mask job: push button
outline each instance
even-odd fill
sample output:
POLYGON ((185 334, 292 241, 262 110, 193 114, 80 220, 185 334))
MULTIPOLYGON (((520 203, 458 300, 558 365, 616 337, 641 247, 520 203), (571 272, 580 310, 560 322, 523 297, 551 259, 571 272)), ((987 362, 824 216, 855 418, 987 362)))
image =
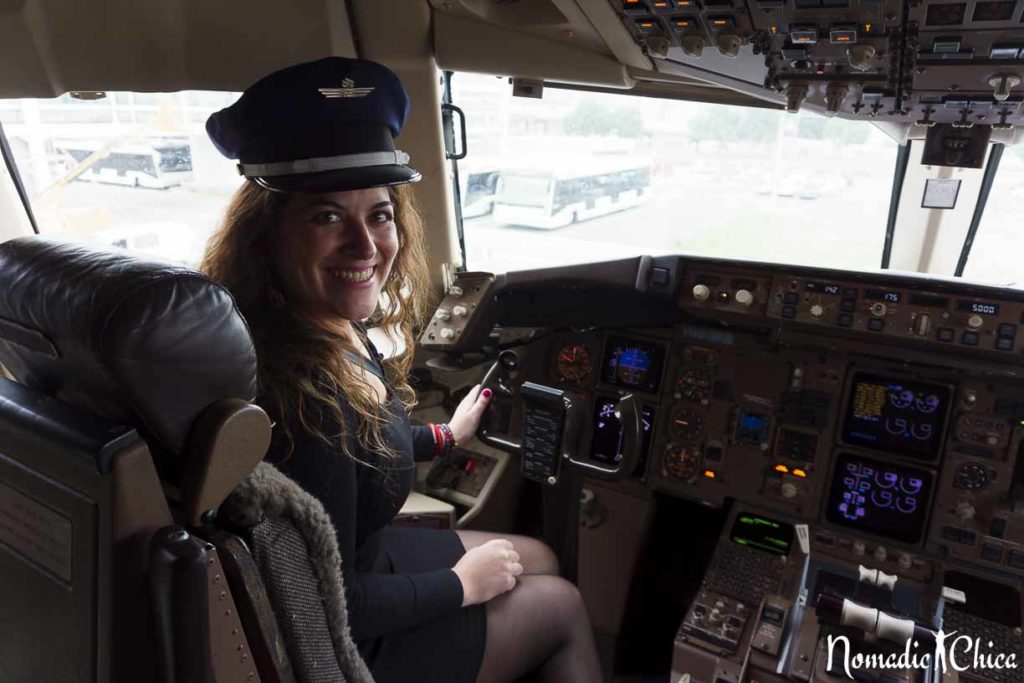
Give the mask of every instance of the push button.
POLYGON ((965 345, 977 346, 979 341, 979 337, 978 333, 974 332, 967 331, 962 334, 962 343, 965 345))
POLYGON ((799 295, 794 292, 787 292, 784 296, 784 303, 788 305, 794 305, 798 303, 799 299, 799 295))
POLYGON ((1011 550, 1009 554, 1008 563, 1011 567, 1019 569, 1024 569, 1024 551, 1016 550, 1011 550))
POLYGON ((999 338, 996 343, 996 347, 998 350, 1009 351, 1013 350, 1014 343, 1014 339, 1010 338, 999 338))
POLYGON ((937 331, 937 340, 944 342, 953 342, 955 335, 954 330, 950 328, 939 328, 937 331))
POLYGON ((847 313, 852 313, 855 309, 856 301, 849 299, 845 299, 840 302, 840 311, 847 313))
POLYGON ((1002 563, 1003 555, 1003 548, 996 545, 984 544, 982 548, 982 552, 981 556, 983 560, 995 563, 1002 563))
POLYGON ((783 306, 781 314, 783 318, 790 319, 794 319, 796 316, 796 307, 787 305, 788 306, 783 306))
POLYGON ((1017 325, 1008 323, 1003 323, 998 326, 998 337, 1014 338, 1017 330, 1017 325))
MULTIPOLYGON (((853 323, 853 316, 847 313, 844 313, 839 315, 837 323, 840 326, 847 327, 851 327, 853 323)), ((875 322, 873 319, 871 322, 875 322)))
POLYGON ((868 329, 872 331, 881 331, 884 329, 885 323, 884 319, 874 318, 868 321, 868 329))

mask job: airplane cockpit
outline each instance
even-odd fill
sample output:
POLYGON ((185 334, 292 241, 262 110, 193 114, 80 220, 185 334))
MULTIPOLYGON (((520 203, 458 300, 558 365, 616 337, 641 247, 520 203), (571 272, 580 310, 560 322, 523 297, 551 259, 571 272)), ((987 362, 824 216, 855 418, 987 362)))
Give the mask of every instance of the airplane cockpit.
MULTIPOLYGON (((403 79, 413 106, 400 143, 424 174, 414 191, 424 218, 433 305, 414 341, 415 423, 443 422, 476 383, 494 393, 474 439, 419 468, 414 489, 393 525, 516 533, 544 540, 587 606, 605 681, 624 683, 1020 682, 1024 680, 1024 300, 1020 204, 1024 167, 1024 2, 1017 0, 351 0, 198 4, 29 2, 0 5, 0 284, 0 681, 318 681, 278 603, 288 570, 270 560, 275 543, 247 547, 230 524, 232 495, 257 468, 275 427, 254 407, 256 355, 231 299, 195 281, 203 249, 240 179, 204 137, 205 118, 269 71, 331 54, 385 63, 403 79)), ((333 602, 295 613, 332 629, 324 647, 340 647, 333 602)), ((359 661, 345 660, 328 680, 371 681, 359 661)), ((405 352, 383 330, 369 330, 385 355, 405 352)), ((304 586, 333 580, 303 569, 304 586)))

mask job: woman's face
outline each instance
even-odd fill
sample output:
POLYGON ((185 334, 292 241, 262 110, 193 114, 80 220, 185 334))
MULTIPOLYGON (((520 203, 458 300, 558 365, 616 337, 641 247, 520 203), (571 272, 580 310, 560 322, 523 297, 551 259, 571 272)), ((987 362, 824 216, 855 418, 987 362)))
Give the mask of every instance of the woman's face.
POLYGON ((386 187, 322 194, 292 194, 284 204, 279 222, 270 237, 270 260, 288 301, 313 318, 328 321, 339 319, 361 320, 370 316, 376 308, 381 290, 388 277, 399 248, 394 206, 386 187))

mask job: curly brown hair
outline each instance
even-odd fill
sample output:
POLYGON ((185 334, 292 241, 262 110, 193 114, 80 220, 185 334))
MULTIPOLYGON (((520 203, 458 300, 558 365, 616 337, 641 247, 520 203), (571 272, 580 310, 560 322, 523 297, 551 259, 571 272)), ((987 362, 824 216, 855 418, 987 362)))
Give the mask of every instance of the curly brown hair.
MULTIPOLYGON (((274 283, 274 274, 266 253, 267 238, 278 222, 289 195, 270 191, 247 179, 233 196, 221 226, 209 239, 200 269, 231 292, 251 328, 259 362, 259 402, 278 423, 276 438, 283 440, 287 455, 293 450, 294 438, 288 427, 294 417, 309 433, 354 459, 350 429, 338 397, 343 397, 355 414, 355 438, 362 449, 394 458, 395 453, 382 436, 382 427, 392 417, 351 361, 345 359, 345 351, 359 353, 350 339, 323 330, 285 301, 274 283), (325 411, 341 433, 325 433, 320 411, 325 411)), ((414 348, 414 333, 424 321, 429 286, 423 240, 423 225, 411 187, 403 185, 386 188, 394 205, 399 248, 376 311, 366 323, 381 327, 394 345, 400 335, 402 354, 383 361, 387 381, 406 410, 415 405, 415 394, 408 381, 414 348)))

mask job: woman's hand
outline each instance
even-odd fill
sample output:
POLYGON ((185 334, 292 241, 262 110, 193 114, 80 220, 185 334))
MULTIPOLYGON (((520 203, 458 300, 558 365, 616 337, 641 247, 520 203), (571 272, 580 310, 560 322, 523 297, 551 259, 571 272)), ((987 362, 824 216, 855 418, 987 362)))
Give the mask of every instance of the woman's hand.
POLYGON ((457 445, 464 445, 476 433, 481 417, 489 402, 492 394, 490 389, 481 390, 479 383, 471 389, 462 400, 448 423, 448 424, 457 445))
POLYGON ((467 551, 456 564, 453 570, 461 581, 464 594, 463 607, 487 602, 493 598, 514 588, 517 581, 516 577, 523 573, 523 567, 518 554, 510 541, 503 539, 495 539, 467 551))

